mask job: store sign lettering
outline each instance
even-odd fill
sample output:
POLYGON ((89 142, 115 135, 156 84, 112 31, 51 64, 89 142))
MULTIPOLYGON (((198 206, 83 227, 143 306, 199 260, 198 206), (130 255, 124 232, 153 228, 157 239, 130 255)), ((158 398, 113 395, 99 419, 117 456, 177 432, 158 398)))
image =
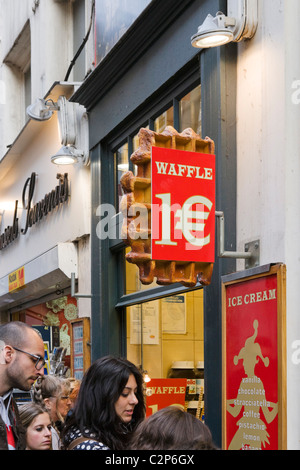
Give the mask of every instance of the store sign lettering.
POLYGON ((26 218, 25 227, 19 230, 19 220, 17 216, 18 206, 18 200, 16 200, 12 226, 7 227, 0 236, 0 250, 5 248, 18 238, 19 234, 25 235, 30 227, 45 217, 50 212, 61 204, 67 201, 69 195, 68 174, 57 174, 57 179, 59 180, 59 184, 50 192, 45 195, 44 198, 32 206, 32 203, 35 189, 36 173, 33 172, 30 177, 26 180, 22 194, 22 201, 23 207, 26 211, 26 218))
POLYGON ((151 182, 152 186, 151 213, 151 251, 153 260, 189 261, 214 263, 215 247, 215 155, 156 147, 152 147, 152 159, 151 182))

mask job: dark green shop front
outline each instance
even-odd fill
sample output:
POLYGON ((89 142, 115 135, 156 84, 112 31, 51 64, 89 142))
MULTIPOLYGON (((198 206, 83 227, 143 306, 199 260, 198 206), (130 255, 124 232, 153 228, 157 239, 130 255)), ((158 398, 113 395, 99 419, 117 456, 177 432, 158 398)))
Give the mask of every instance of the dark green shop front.
POLYGON ((216 210, 223 211, 226 216, 225 239, 230 241, 230 249, 235 249, 236 205, 236 151, 235 124, 236 44, 201 51, 192 47, 190 39, 206 16, 224 10, 227 2, 214 0, 153 0, 91 74, 72 98, 87 107, 90 123, 91 175, 92 191, 91 263, 92 293, 91 342, 92 361, 106 354, 121 354, 146 369, 152 377, 166 378, 174 362, 183 361, 192 363, 195 369, 204 363, 205 403, 205 422, 211 429, 215 443, 221 447, 222 350, 221 345, 221 276, 235 271, 235 261, 216 257, 211 285, 204 288, 199 285, 189 289, 177 283, 166 286, 151 285, 145 286, 140 283, 136 266, 129 266, 125 259, 126 246, 120 237, 99 237, 99 222, 101 218, 101 207, 112 205, 119 214, 120 178, 125 170, 135 171, 130 156, 138 145, 137 135, 140 128, 145 127, 160 133, 169 124, 179 132, 189 127, 204 138, 208 136, 215 142, 216 164, 216 210), (143 333, 143 322, 148 322, 148 330, 155 331, 156 340, 143 333), (173 318, 180 318, 174 329, 170 328, 173 318))

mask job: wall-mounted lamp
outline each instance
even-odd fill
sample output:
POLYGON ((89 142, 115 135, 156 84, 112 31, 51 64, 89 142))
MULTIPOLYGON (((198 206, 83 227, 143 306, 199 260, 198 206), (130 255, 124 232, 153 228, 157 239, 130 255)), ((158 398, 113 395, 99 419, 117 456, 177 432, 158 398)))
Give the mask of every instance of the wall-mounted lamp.
POLYGON ((55 104, 51 99, 46 100, 38 98, 35 102, 27 108, 27 114, 33 119, 39 121, 44 121, 50 119, 54 111, 57 111, 58 117, 61 144, 64 146, 50 159, 53 163, 61 165, 72 164, 76 163, 80 161, 85 165, 89 165, 89 139, 88 118, 86 110, 83 106, 78 103, 68 101, 65 96, 60 96, 55 104))
POLYGON ((200 25, 196 34, 192 36, 191 41, 192 46, 198 48, 206 48, 219 46, 231 42, 238 42, 244 39, 249 39, 253 37, 257 29, 258 15, 258 0, 227 0, 227 16, 220 12, 217 13, 215 17, 209 14, 206 18, 202 25, 200 25))
POLYGON ((30 117, 35 120, 42 121, 44 121, 50 119, 52 115, 54 110, 58 111, 59 107, 57 103, 56 105, 51 99, 46 100, 39 98, 34 102, 34 103, 27 107, 26 111, 29 116, 30 117))
POLYGON ((79 160, 84 158, 83 154, 79 151, 73 146, 62 146, 60 150, 54 155, 51 158, 51 162, 60 165, 76 164, 79 160))

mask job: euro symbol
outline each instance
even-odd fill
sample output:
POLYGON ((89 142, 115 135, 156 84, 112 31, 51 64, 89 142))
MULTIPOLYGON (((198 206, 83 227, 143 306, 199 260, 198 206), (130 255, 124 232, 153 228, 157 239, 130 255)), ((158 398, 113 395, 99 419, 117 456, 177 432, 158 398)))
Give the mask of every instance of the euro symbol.
POLYGON ((213 204, 209 199, 202 196, 193 196, 186 200, 181 209, 177 210, 175 217, 179 217, 179 221, 176 224, 175 229, 181 230, 187 242, 196 247, 202 247, 210 243, 210 234, 204 237, 205 224, 212 208, 213 204), (198 204, 196 210, 191 210, 191 208, 194 204, 198 204), (209 210, 205 212, 204 207, 209 210), (197 233, 193 235, 192 231, 197 233))

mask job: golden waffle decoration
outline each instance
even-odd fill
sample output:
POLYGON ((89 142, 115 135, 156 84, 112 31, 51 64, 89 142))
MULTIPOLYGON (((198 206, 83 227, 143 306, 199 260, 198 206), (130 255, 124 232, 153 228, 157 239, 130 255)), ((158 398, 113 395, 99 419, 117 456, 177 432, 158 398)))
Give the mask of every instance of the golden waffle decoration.
POLYGON ((203 153, 214 154, 214 142, 209 138, 202 139, 191 128, 185 129, 182 133, 178 133, 173 127, 167 126, 163 132, 159 133, 143 128, 139 130, 139 147, 131 156, 131 160, 137 167, 136 177, 130 170, 121 177, 121 184, 124 194, 121 200, 120 206, 123 216, 122 237, 132 250, 126 255, 127 261, 138 265, 141 284, 151 284, 155 277, 157 285, 167 285, 178 282, 188 287, 193 287, 198 282, 205 286, 210 284, 213 270, 213 263, 166 261, 151 260, 151 150, 152 146, 203 153), (148 218, 145 224, 139 222, 141 213, 148 218), (138 212, 141 207, 142 213, 138 212))

